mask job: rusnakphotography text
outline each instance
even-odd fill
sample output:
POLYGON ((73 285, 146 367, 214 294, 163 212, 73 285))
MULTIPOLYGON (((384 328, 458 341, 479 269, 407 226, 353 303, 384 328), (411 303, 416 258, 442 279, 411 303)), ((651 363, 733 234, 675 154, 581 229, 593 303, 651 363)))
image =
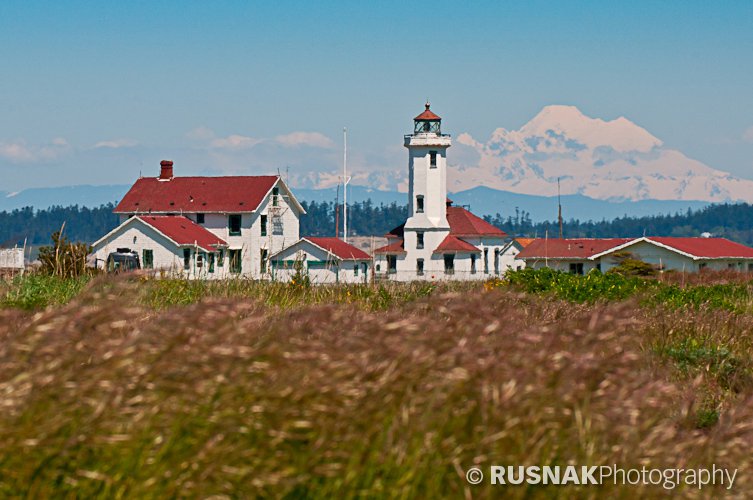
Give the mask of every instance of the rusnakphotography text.
POLYGON ((732 490, 737 477, 738 469, 720 467, 714 464, 707 468, 682 468, 622 467, 616 464, 596 466, 554 466, 492 465, 485 468, 475 467, 467 469, 466 480, 473 485, 485 483, 502 486, 531 485, 611 485, 622 486, 653 485, 668 490, 673 490, 681 486, 686 486, 701 489, 708 486, 721 486, 728 490, 732 490))

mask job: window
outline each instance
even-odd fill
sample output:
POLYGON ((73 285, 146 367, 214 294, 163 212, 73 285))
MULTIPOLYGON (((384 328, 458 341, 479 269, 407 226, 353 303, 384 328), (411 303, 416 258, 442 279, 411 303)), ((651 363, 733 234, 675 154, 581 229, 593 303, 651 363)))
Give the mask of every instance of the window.
POLYGON ((283 226, 282 217, 280 216, 273 216, 272 221, 272 234, 275 235, 283 235, 283 226))
POLYGON ((500 271, 499 266, 500 248, 495 248, 494 253, 494 273, 499 276, 500 271))
POLYGON ((356 264, 354 264, 354 276, 357 277, 359 273, 359 266, 356 262, 356 264))
POLYGON ((224 265, 224 250, 220 249, 218 253, 217 262, 218 267, 223 267, 224 265))
POLYGON ((261 249, 260 254, 261 252, 260 260, 260 272, 263 274, 267 272, 268 249, 261 249))
POLYGON ((146 269, 152 269, 153 267, 153 250, 148 249, 144 249, 142 253, 142 260, 143 268, 146 269))
POLYGON ((429 152, 430 158, 430 168, 436 168, 437 166, 437 151, 431 151, 429 152))
POLYGON ((444 266, 445 274, 454 274, 454 259, 455 255, 453 254, 444 254, 444 266))
POLYGON ((262 213, 260 221, 261 227, 261 236, 267 236, 267 215, 262 213))
POLYGON ((387 257, 388 273, 393 274, 397 273, 396 272, 396 265, 397 257, 394 255, 387 255, 387 257))
POLYGON ((278 200, 279 196, 279 188, 275 186, 272 190, 272 205, 274 206, 278 206, 279 202, 278 200))
POLYGON ((424 259, 420 258, 422 259, 417 259, 416 263, 416 267, 417 275, 422 276, 424 273, 424 259))
POLYGON ((583 263, 570 263, 569 268, 571 274, 583 275, 584 273, 583 263))
POLYGON ((487 274, 489 273, 488 256, 489 250, 488 248, 484 248, 483 256, 484 262, 484 273, 487 274))
POLYGON ((416 200, 416 213, 423 213, 424 211, 424 196, 422 195, 417 195, 416 200))
POLYGON ((208 256, 208 272, 210 273, 214 273, 215 267, 215 254, 213 253, 209 253, 208 256))
POLYGON ((203 267, 203 264, 206 259, 206 254, 203 252, 199 252, 197 255, 197 260, 196 267, 200 269, 203 267))
POLYGON ((184 270, 190 270, 191 250, 187 248, 183 250, 184 270))
POLYGON ((477 257, 475 253, 473 254, 471 254, 471 274, 475 274, 476 272, 476 263, 477 257))
POLYGON ((229 224, 229 236, 241 236, 241 214, 232 214, 228 216, 229 224))
POLYGON ((364 276, 365 279, 368 273, 368 263, 364 262, 362 264, 362 269, 364 276))
POLYGON ((419 249, 423 249, 424 247, 424 232, 420 231, 416 232, 417 242, 416 248, 419 249))
POLYGON ((196 220, 197 224, 204 224, 205 222, 205 214, 203 213, 197 213, 196 216, 196 220))
POLYGON ((228 251, 228 255, 230 262, 230 272, 238 274, 242 272, 242 268, 241 249, 234 250, 232 249, 228 251))

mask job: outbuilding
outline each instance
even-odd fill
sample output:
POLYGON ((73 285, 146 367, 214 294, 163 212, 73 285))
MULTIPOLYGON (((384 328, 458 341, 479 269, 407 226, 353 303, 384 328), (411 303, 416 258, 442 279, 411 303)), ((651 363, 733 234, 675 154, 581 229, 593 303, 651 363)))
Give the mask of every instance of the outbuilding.
POLYGON ((695 272, 707 269, 719 270, 728 269, 749 272, 753 271, 753 248, 722 238, 686 237, 642 237, 638 238, 620 238, 536 239, 523 249, 516 257, 526 262, 526 267, 537 269, 546 267, 577 274, 584 274, 595 268, 604 272, 616 266, 628 255, 653 265, 657 270, 673 270, 689 272, 695 272))
POLYGON ((312 284, 345 283, 366 283, 370 281, 371 265, 371 257, 359 248, 349 244, 338 238, 330 237, 304 237, 292 245, 271 256, 272 280, 288 282, 298 273, 306 274, 312 284))

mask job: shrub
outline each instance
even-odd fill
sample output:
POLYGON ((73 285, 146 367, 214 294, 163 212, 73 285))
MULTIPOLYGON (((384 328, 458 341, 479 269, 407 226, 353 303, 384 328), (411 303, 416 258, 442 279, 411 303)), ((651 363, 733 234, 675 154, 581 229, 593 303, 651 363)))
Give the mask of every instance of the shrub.
POLYGON ((51 238, 53 243, 52 246, 45 246, 40 248, 38 259, 41 263, 40 273, 62 277, 76 277, 83 276, 89 273, 87 266, 87 258, 92 249, 89 245, 82 243, 71 243, 64 235, 63 237, 62 229, 52 234, 51 238))
POLYGON ((606 274, 619 274, 623 276, 630 276, 645 277, 654 276, 657 274, 657 270, 650 264, 638 259, 628 258, 621 261, 619 265, 612 268, 606 274))
POLYGON ((33 273, 16 277, 8 283, 4 295, 0 297, 0 307, 8 307, 28 310, 44 308, 50 305, 65 304, 78 295, 91 278, 85 275, 74 278, 66 278, 33 273))
POLYGON ((545 293, 552 293, 558 298, 575 302, 593 302, 600 301, 623 300, 656 284, 636 277, 628 277, 614 273, 603 274, 595 270, 583 276, 557 271, 548 268, 538 269, 525 269, 518 271, 509 271, 506 275, 507 282, 525 292, 538 294, 545 293))

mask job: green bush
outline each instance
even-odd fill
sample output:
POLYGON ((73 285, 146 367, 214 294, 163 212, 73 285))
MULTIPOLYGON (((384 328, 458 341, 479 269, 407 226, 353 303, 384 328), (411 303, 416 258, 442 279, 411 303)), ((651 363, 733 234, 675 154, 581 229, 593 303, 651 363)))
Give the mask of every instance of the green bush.
POLYGON ((507 272, 506 279, 510 284, 526 292, 539 294, 550 293, 561 299, 579 303, 600 301, 623 300, 657 284, 634 277, 628 277, 614 273, 603 274, 596 270, 582 276, 553 270, 549 268, 544 268, 539 270, 529 269, 507 272))
POLYGON ((623 276, 631 276, 644 277, 655 276, 657 273, 656 269, 650 264, 638 259, 630 258, 626 258, 620 262, 620 264, 610 269, 606 274, 619 274, 623 276))
POLYGON ((74 278, 65 278, 34 273, 16 277, 9 282, 3 295, 0 295, 0 307, 10 307, 28 310, 44 308, 50 305, 64 304, 73 299, 84 287, 91 280, 90 276, 85 275, 74 278))

